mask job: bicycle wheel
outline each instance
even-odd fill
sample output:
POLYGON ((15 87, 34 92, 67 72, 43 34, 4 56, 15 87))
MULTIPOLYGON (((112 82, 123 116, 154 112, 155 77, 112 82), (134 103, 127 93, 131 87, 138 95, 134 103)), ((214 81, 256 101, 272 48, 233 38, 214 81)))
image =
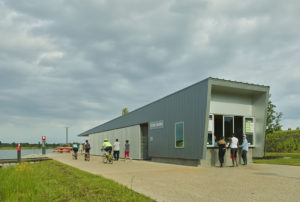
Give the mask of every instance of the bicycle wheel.
POLYGON ((104 155, 102 159, 103 159, 103 163, 107 163, 107 159, 105 155, 104 155))
POLYGON ((113 164, 113 159, 112 155, 109 155, 109 163, 112 164, 113 164))

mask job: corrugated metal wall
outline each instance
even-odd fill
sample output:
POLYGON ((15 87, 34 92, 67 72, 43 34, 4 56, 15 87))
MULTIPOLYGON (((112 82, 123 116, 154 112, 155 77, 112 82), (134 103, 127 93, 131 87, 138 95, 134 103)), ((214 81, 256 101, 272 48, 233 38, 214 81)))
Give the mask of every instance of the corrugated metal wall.
MULTIPOLYGON (((152 103, 108 122, 98 126, 83 133, 81 135, 91 134, 91 142, 100 141, 99 139, 92 139, 95 133, 107 131, 148 123, 149 127, 151 122, 163 120, 164 124, 164 128, 154 129, 149 129, 148 138, 148 151, 149 157, 162 157, 171 158, 194 159, 200 159, 205 158, 207 137, 207 124, 211 98, 211 93, 212 85, 229 87, 235 89, 246 89, 264 93, 268 91, 268 87, 264 86, 252 85, 244 83, 227 81, 217 79, 209 78, 179 91, 152 103), (184 122, 184 148, 175 148, 175 122, 184 122)), ((264 111, 265 106, 259 106, 256 111, 260 110, 264 111)), ((264 136, 264 132, 259 138, 259 142, 264 136)))
POLYGON ((101 150, 104 139, 106 138, 113 144, 117 138, 120 143, 120 157, 124 159, 124 149, 125 141, 129 139, 130 149, 130 157, 133 159, 140 159, 142 158, 141 149, 141 130, 139 125, 135 125, 137 126, 126 127, 121 129, 117 129, 103 132, 93 134, 89 136, 89 141, 91 145, 91 154, 94 155, 101 155, 104 153, 101 150))
POLYGON ((164 121, 164 127, 159 129, 149 129, 148 146, 149 157, 183 158, 184 159, 200 159, 203 154, 203 150, 204 140, 207 106, 207 94, 208 84, 207 80, 203 80, 203 81, 177 92, 143 107, 92 129, 83 133, 84 134, 91 134, 109 130, 147 123, 162 120, 164 121), (175 148, 175 122, 184 121, 184 148, 175 148))

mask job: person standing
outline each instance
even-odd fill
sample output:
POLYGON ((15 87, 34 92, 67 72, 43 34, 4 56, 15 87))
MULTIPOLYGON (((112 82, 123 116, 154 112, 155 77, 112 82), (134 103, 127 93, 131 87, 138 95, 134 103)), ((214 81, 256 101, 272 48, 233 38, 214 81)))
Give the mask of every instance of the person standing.
POLYGON ((124 154, 125 158, 125 162, 128 156, 129 159, 130 157, 129 153, 130 151, 130 147, 129 142, 130 141, 126 140, 124 151, 125 155, 124 154))
POLYGON ((113 153, 114 159, 118 161, 119 159, 120 146, 120 142, 119 144, 118 139, 116 139, 113 145, 113 153))
POLYGON ((224 157, 226 150, 226 143, 223 138, 222 136, 221 138, 217 143, 217 144, 219 148, 219 155, 220 167, 223 167, 224 163, 224 157))
POLYGON ((235 134, 232 134, 232 135, 229 146, 231 149, 231 155, 233 166, 234 167, 235 165, 238 166, 237 160, 238 144, 239 146, 238 140, 239 139, 235 137, 235 134))
POLYGON ((86 140, 85 145, 85 160, 89 160, 90 158, 90 153, 89 152, 91 148, 89 143, 88 140, 86 140))
POLYGON ((246 135, 243 135, 243 141, 241 146, 242 148, 242 157, 244 164, 242 165, 247 165, 247 158, 248 146, 248 142, 246 138, 246 135))
POLYGON ((79 146, 79 151, 82 156, 83 153, 83 145, 81 143, 79 146))

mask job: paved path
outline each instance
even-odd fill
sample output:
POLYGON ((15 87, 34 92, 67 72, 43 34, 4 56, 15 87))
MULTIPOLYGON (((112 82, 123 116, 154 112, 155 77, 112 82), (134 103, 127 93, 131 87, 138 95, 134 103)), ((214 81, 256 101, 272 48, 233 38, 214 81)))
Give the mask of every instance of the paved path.
POLYGON ((237 168, 225 167, 227 168, 210 168, 192 167, 150 162, 142 161, 126 161, 122 160, 113 164, 103 164, 101 157, 92 156, 90 162, 84 162, 82 156, 77 160, 72 160, 71 154, 48 154, 49 157, 61 162, 95 174, 98 174, 116 181, 127 186, 140 193, 142 193, 158 201, 259 201, 300 201, 300 167, 294 166, 270 165, 265 165, 252 164, 245 167, 241 166, 237 168))

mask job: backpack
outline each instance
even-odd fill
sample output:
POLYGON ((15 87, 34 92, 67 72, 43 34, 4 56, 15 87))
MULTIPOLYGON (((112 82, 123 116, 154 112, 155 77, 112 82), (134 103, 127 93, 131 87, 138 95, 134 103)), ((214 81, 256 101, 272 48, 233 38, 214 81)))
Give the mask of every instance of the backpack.
POLYGON ((85 148, 88 149, 90 149, 90 144, 88 144, 90 143, 86 144, 85 148))

